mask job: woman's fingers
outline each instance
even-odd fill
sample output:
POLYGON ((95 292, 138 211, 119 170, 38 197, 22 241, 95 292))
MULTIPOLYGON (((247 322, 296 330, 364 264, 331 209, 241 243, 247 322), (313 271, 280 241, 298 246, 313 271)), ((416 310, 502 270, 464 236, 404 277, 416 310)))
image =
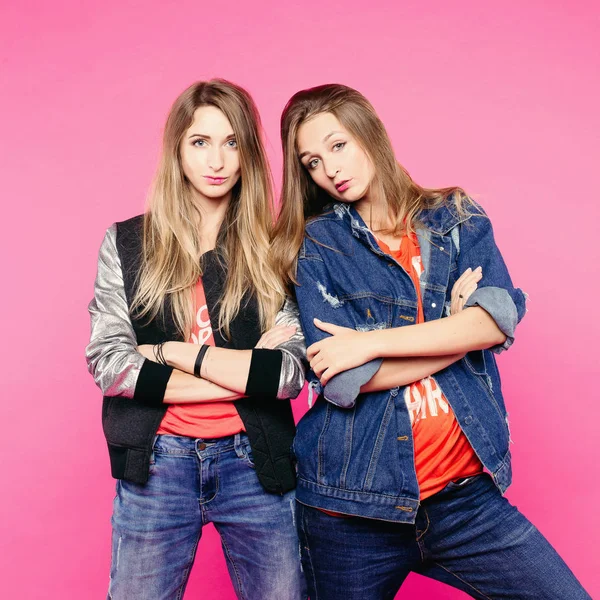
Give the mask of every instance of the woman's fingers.
POLYGON ((461 277, 454 286, 453 290, 457 298, 460 298, 460 295, 464 295, 464 289, 471 284, 480 280, 481 276, 480 277, 481 271, 477 269, 465 271, 461 277))
POLYGON ((348 330, 349 328, 341 326, 336 325, 331 323, 323 322, 316 318, 314 318, 313 321, 316 327, 324 331, 333 335, 341 333, 348 330))
POLYGON ((287 341, 292 337, 295 332, 295 327, 285 331, 274 333, 264 342, 263 346, 264 348, 273 349, 279 345, 287 341))
POLYGON ((329 368, 324 370, 320 377, 320 381, 323 386, 325 386, 331 378, 332 377, 333 377, 335 373, 331 373, 333 372, 329 368))
POLYGON ((308 347, 307 350, 307 357, 310 362, 316 355, 317 355, 320 350, 320 347, 319 342, 315 342, 315 343, 308 347))
POLYGON ((322 358, 318 354, 310 363, 311 368, 317 377, 320 379, 323 371, 325 370, 326 366, 322 358))
POLYGON ((451 314, 456 314, 458 311, 458 301, 460 293, 460 289, 463 282, 472 272, 472 268, 468 268, 468 269, 464 271, 455 283, 452 289, 451 294, 451 314))
POLYGON ((476 268, 469 276, 465 278, 461 285, 459 289, 458 297, 458 301, 461 311, 466 301, 477 288, 479 282, 482 278, 482 272, 481 267, 476 268))
POLYGON ((459 301, 459 310, 463 310, 464 306, 466 302, 472 294, 476 291, 477 287, 477 283, 473 282, 467 287, 463 290, 462 295, 463 296, 459 301))
POLYGON ((466 278, 472 273, 472 269, 470 267, 464 271, 454 285, 453 289, 457 288, 462 282, 466 278))
POLYGON ((469 297, 477 288, 477 284, 482 278, 482 271, 481 267, 477 267, 475 270, 467 269, 457 281, 453 287, 451 294, 451 314, 456 314, 462 310, 466 301, 469 297))
POLYGON ((290 339, 296 331, 296 326, 278 325, 269 330, 262 335, 255 347, 258 348, 264 348, 273 349, 278 345, 290 339))
POLYGON ((329 358, 322 353, 318 353, 312 360, 310 363, 311 368, 323 386, 334 376, 340 372, 340 366, 336 360, 332 358, 329 358))

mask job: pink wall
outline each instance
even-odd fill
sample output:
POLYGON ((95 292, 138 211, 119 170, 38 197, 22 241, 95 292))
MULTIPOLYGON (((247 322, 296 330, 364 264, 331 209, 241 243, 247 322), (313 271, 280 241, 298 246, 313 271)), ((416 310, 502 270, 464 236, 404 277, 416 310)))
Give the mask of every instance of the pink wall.
MULTIPOLYGON (((4 226, 0 240, 3 280, 2 341, 4 433, 0 437, 4 491, 0 499, 3 598, 101 598, 108 581, 111 503, 114 489, 100 426, 100 395, 86 371, 83 351, 89 331, 86 306, 91 296, 98 247, 108 224, 140 212, 158 153, 161 126, 173 98, 193 80, 222 75, 249 88, 263 113, 274 171, 280 170, 278 119, 285 101, 299 88, 334 81, 356 86, 372 100, 390 130, 399 158, 420 182, 429 186, 460 184, 476 195, 488 209, 515 281, 531 295, 530 308, 513 349, 500 358, 513 432, 515 482, 508 496, 546 534, 591 593, 600 597, 595 548, 600 533, 597 428, 599 359, 597 355, 599 283, 597 229, 600 216, 596 177, 600 155, 599 14, 597 3, 530 0, 497 3, 428 1, 380 2, 306 0, 302 2, 152 2, 107 0, 101 3, 18 1, 0 7, 0 156, 4 226)), ((234 598, 216 537, 210 530, 202 541, 188 596, 209 600, 234 598)), ((411 575, 398 597, 461 599, 462 593, 411 575)))

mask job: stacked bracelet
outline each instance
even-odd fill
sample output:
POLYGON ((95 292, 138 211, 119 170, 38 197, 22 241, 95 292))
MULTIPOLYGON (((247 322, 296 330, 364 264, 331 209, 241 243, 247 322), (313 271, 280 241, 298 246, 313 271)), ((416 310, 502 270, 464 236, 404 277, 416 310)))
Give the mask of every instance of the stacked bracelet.
POLYGON ((206 344, 203 344, 200 349, 196 358, 194 366, 194 376, 201 377, 201 366, 207 352, 210 346, 206 344))
POLYGON ((167 367, 167 363, 165 358, 164 355, 163 347, 166 342, 162 342, 153 346, 153 352, 157 362, 167 367))

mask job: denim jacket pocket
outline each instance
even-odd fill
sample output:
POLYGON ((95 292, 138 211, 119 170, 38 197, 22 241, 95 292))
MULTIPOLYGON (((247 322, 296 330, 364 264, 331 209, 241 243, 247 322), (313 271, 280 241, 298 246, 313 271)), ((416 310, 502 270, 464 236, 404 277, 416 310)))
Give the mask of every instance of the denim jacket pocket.
POLYGON ((344 306, 346 309, 343 315, 335 315, 337 318, 333 323, 353 328, 358 331, 368 331, 387 328, 392 326, 392 322, 394 311, 395 301, 392 296, 383 296, 371 291, 366 290, 364 291, 358 291, 348 294, 332 297, 335 301, 340 306, 344 306))

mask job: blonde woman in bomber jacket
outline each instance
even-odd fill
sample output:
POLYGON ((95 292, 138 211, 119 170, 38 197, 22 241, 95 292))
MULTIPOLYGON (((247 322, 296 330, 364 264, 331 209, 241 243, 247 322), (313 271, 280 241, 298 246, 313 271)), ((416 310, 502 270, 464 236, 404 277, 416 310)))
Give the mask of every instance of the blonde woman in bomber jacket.
POLYGON ((295 429, 289 398, 297 397, 304 383, 305 350, 295 305, 284 297, 282 286, 266 261, 272 215, 269 170, 260 136, 260 122, 254 102, 245 91, 227 81, 217 80, 193 84, 174 102, 165 127, 163 153, 146 214, 110 226, 100 249, 94 299, 89 306, 93 328, 86 352, 89 371, 104 394, 102 417, 114 477, 118 479, 113 514, 112 560, 108 598, 118 600, 182 598, 204 524, 212 522, 220 534, 230 575, 238 598, 293 600, 307 597, 299 557, 299 544, 293 518, 295 473, 290 451, 295 429))

